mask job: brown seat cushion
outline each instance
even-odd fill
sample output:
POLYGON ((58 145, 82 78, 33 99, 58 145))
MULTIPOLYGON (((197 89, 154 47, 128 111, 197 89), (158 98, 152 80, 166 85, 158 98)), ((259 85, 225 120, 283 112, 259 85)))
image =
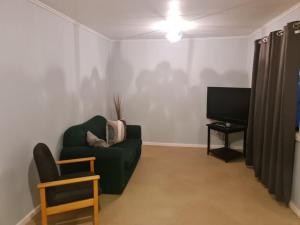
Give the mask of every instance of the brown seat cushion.
MULTIPOLYGON (((53 206, 66 203, 83 200, 85 199, 92 198, 93 196, 93 182, 91 181, 89 182, 85 182, 66 185, 60 186, 53 188, 54 193, 48 196, 47 197, 47 205, 49 206, 53 206)), ((65 175, 59 177, 59 180, 69 179, 74 178, 94 175, 93 173, 87 172, 82 172, 78 173, 74 173, 65 175)), ((99 188, 99 193, 97 194, 100 194, 100 185, 99 188)))

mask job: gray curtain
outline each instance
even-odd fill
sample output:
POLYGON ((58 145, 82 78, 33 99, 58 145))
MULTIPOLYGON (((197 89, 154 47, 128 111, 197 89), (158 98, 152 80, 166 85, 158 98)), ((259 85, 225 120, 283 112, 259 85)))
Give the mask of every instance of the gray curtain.
POLYGON ((255 42, 255 48, 252 79, 252 89, 250 105, 248 128, 247 143, 246 164, 253 167, 256 176, 268 189, 270 193, 275 195, 278 200, 288 203, 291 195, 295 147, 295 134, 297 103, 298 77, 300 66, 300 22, 291 22, 281 31, 273 31, 270 35, 255 42))

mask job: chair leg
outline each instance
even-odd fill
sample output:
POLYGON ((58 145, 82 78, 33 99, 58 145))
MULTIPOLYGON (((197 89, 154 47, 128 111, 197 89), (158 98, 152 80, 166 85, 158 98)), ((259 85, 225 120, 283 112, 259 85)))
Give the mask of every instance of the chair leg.
POLYGON ((46 204, 46 199, 45 188, 41 188, 40 190, 40 194, 41 208, 41 217, 42 225, 46 225, 48 224, 47 219, 46 204))
POLYGON ((94 207, 93 205, 94 213, 93 211, 94 217, 93 224, 95 225, 99 225, 99 204, 98 187, 98 180, 94 180, 93 183, 93 191, 94 203, 94 207))

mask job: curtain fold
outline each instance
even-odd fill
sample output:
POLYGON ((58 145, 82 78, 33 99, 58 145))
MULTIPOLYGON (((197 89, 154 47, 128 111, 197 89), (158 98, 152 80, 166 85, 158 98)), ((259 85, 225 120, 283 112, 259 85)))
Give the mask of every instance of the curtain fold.
POLYGON ((273 193, 274 191, 274 181, 272 173, 276 171, 276 167, 277 157, 276 151, 272 151, 272 149, 275 149, 278 132, 279 124, 275 122, 277 121, 280 115, 277 110, 280 105, 280 98, 281 94, 277 91, 280 89, 281 81, 280 71, 281 53, 283 48, 281 48, 283 41, 283 33, 279 31, 270 33, 270 39, 269 43, 270 53, 269 57, 271 58, 269 67, 268 76, 269 76, 266 100, 267 104, 265 105, 266 111, 264 121, 264 134, 263 138, 264 142, 262 147, 263 153, 262 157, 262 161, 265 162, 262 166, 261 174, 262 181, 265 185, 269 187, 270 192, 273 193))
POLYGON ((253 165, 253 131, 254 111, 255 107, 256 89, 256 84, 257 78, 258 66, 260 50, 260 41, 262 40, 257 40, 255 41, 254 58, 252 76, 251 95, 250 100, 249 115, 248 122, 247 141, 246 161, 246 165, 250 166, 253 165))
POLYGON ((259 57, 257 77, 256 86, 256 93, 254 113, 253 130, 254 130, 253 135, 253 147, 254 145, 253 152, 253 164, 256 176, 260 175, 262 164, 262 158, 263 150, 262 152, 263 138, 264 127, 263 124, 264 120, 266 95, 265 91, 267 86, 268 73, 269 63, 269 45, 268 38, 264 38, 260 43, 261 47, 259 57))
POLYGON ((296 123, 298 76, 300 65, 300 35, 298 31, 300 22, 292 22, 287 25, 283 31, 273 31, 269 36, 255 42, 255 47, 252 80, 252 89, 250 105, 248 128, 247 143, 246 164, 253 167, 256 176, 269 190, 280 201, 288 203, 290 199, 291 192, 294 160, 295 144, 295 127, 296 123))

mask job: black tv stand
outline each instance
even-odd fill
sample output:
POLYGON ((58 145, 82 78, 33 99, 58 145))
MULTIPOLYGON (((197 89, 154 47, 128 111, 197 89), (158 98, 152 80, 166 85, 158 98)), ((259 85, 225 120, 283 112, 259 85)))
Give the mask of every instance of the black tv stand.
POLYGON ((231 125, 226 127, 226 123, 222 122, 213 122, 215 123, 207 124, 208 130, 208 137, 207 152, 208 156, 211 153, 218 158, 222 159, 226 162, 228 162, 241 157, 246 154, 246 145, 247 127, 242 125, 229 124, 231 125), (243 147, 243 153, 242 153, 230 148, 229 144, 228 137, 230 133, 235 133, 238 132, 243 132, 244 134, 243 147), (225 143, 224 147, 216 149, 211 149, 210 146, 210 130, 215 130, 221 132, 225 134, 225 143))

